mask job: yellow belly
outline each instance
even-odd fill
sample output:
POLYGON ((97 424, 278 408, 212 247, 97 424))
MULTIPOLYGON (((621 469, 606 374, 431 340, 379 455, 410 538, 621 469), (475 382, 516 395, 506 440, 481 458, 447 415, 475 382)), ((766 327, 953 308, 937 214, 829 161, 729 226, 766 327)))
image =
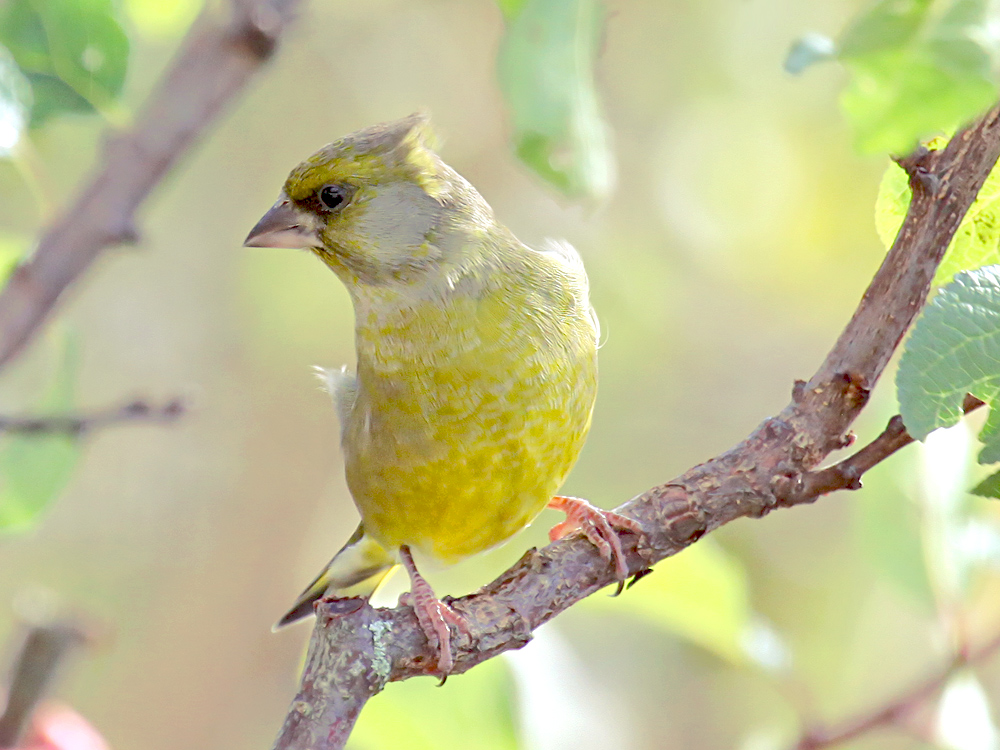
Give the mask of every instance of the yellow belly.
POLYGON ((498 300, 492 305, 481 300, 466 309, 429 312, 420 316, 419 331, 403 331, 409 337, 428 331, 409 357, 400 355, 383 334, 373 338, 384 348, 367 351, 359 344, 358 393, 344 429, 344 449, 348 483, 367 532, 389 550, 407 544, 442 562, 450 563, 497 545, 529 524, 561 486, 581 450, 589 427, 596 390, 596 349, 591 330, 577 331, 579 321, 497 321, 508 300, 498 300), (433 336, 433 331, 448 330, 456 315, 462 316, 463 336, 433 336))

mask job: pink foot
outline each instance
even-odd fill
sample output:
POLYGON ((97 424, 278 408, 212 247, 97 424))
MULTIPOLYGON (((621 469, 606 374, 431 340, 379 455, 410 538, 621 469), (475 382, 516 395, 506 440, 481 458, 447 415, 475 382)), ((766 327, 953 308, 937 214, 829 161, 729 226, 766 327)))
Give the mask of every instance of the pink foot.
POLYGON ((555 541, 576 530, 580 530, 596 546, 603 557, 614 564, 617 579, 623 583, 628 576, 628 568, 616 529, 641 534, 641 527, 636 521, 616 513, 598 508, 583 499, 561 496, 554 496, 547 506, 566 513, 567 519, 553 527, 549 533, 550 540, 555 541))
POLYGON ((459 632, 471 637, 471 632, 465 619, 448 605, 437 598, 430 585, 417 570, 408 546, 402 544, 400 551, 402 562, 408 573, 411 581, 411 591, 400 597, 400 603, 412 607, 422 630, 432 648, 437 648, 438 654, 437 670, 442 676, 442 683, 453 667, 453 660, 450 644, 451 636, 449 625, 454 625, 459 632))

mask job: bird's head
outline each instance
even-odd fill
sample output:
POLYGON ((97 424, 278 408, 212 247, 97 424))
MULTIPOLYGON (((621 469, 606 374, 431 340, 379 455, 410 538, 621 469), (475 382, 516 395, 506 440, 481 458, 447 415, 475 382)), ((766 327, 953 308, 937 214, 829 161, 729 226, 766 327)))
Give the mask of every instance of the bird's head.
POLYGON ((438 262, 449 244, 441 240, 455 216, 482 201, 470 186, 438 157, 429 144, 432 138, 426 116, 416 114, 398 121, 377 125, 347 136, 321 149, 291 171, 278 200, 252 230, 244 244, 253 247, 310 248, 348 283, 377 284, 410 280, 438 262))

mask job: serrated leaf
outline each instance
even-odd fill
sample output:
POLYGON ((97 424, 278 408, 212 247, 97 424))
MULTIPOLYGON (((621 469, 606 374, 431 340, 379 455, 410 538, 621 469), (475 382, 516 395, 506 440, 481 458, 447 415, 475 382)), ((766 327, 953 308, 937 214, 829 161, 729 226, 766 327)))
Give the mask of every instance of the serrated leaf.
MULTIPOLYGON (((29 529, 38 521, 43 511, 62 491, 71 477, 80 453, 79 443, 70 436, 63 434, 25 434, 5 437, 0 444, 0 533, 15 533, 29 529)), ((61 365, 45 399, 37 407, 40 412, 64 412, 72 406, 77 363, 72 340, 68 341, 61 365)))
POLYGON ((880 0, 847 27, 839 42, 839 57, 852 76, 841 97, 841 105, 852 124, 860 151, 905 153, 922 137, 934 132, 950 130, 974 117, 996 100, 997 88, 992 72, 994 62, 986 0, 954 0, 942 14, 938 4, 923 0, 880 0))
POLYGON ((499 82, 511 114, 515 149, 520 159, 547 181, 568 196, 600 198, 607 195, 612 186, 614 169, 607 128, 601 116, 594 84, 593 69, 604 16, 601 0, 508 0, 500 4, 508 16, 507 27, 498 55, 499 82))
POLYGON ((90 111, 107 107, 120 92, 125 79, 129 45, 127 37, 118 20, 111 0, 11 0, 0 6, 0 42, 7 46, 32 85, 35 106, 32 112, 31 125, 36 126, 53 114, 69 111, 90 111))
POLYGON ((1000 499, 1000 470, 981 481, 971 490, 972 494, 993 499, 1000 499))
POLYGON ((10 52, 0 44, 0 157, 6 157, 11 153, 19 141, 28 122, 32 103, 31 85, 21 72, 10 52))
MULTIPOLYGON (((992 405, 1000 389, 1000 264, 958 273, 952 282, 941 288, 927 305, 916 323, 900 360, 896 381, 900 412, 908 431, 914 438, 922 440, 934 429, 955 424, 962 415, 961 405, 965 394, 970 393, 992 405)), ((980 463, 1000 462, 1000 417, 997 409, 992 408, 979 438, 985 444, 979 456, 980 463)))
MULTIPOLYGON (((959 226, 935 275, 934 285, 942 285, 950 281, 956 273, 1000 262, 1000 169, 994 167, 959 226)), ((905 172, 893 162, 887 168, 882 178, 876 200, 875 213, 876 230, 886 249, 892 245, 905 217, 912 195, 905 172)), ((943 147, 945 140, 941 137, 928 144, 932 149, 943 147)))
POLYGON ((617 598, 596 595, 584 600, 592 607, 613 607, 615 612, 631 614, 672 634, 683 638, 735 664, 747 664, 746 640, 754 624, 746 575, 742 565, 716 545, 702 541, 657 564, 654 570, 617 598))

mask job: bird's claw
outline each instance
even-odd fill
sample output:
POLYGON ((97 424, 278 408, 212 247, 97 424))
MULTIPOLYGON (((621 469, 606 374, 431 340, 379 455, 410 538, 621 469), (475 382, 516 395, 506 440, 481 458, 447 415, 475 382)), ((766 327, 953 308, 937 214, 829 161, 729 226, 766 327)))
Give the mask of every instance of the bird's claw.
POLYGON ((555 541, 576 530, 582 531, 589 541, 595 545, 602 556, 614 565, 616 577, 620 584, 619 594, 628 576, 628 567, 618 534, 616 530, 627 531, 639 534, 643 533, 640 524, 634 520, 617 513, 597 508, 584 499, 561 496, 554 496, 547 506, 567 514, 566 520, 553 527, 549 533, 550 540, 555 541))
POLYGON ((400 596, 398 603, 412 607, 420 627, 432 649, 436 649, 438 653, 437 672, 442 676, 442 685, 454 666, 451 648, 451 632, 449 626, 454 626, 458 632, 472 638, 472 632, 466 619, 448 604, 438 599, 430 585, 416 569, 408 548, 404 546, 401 550, 401 556, 411 580, 411 591, 400 596))

